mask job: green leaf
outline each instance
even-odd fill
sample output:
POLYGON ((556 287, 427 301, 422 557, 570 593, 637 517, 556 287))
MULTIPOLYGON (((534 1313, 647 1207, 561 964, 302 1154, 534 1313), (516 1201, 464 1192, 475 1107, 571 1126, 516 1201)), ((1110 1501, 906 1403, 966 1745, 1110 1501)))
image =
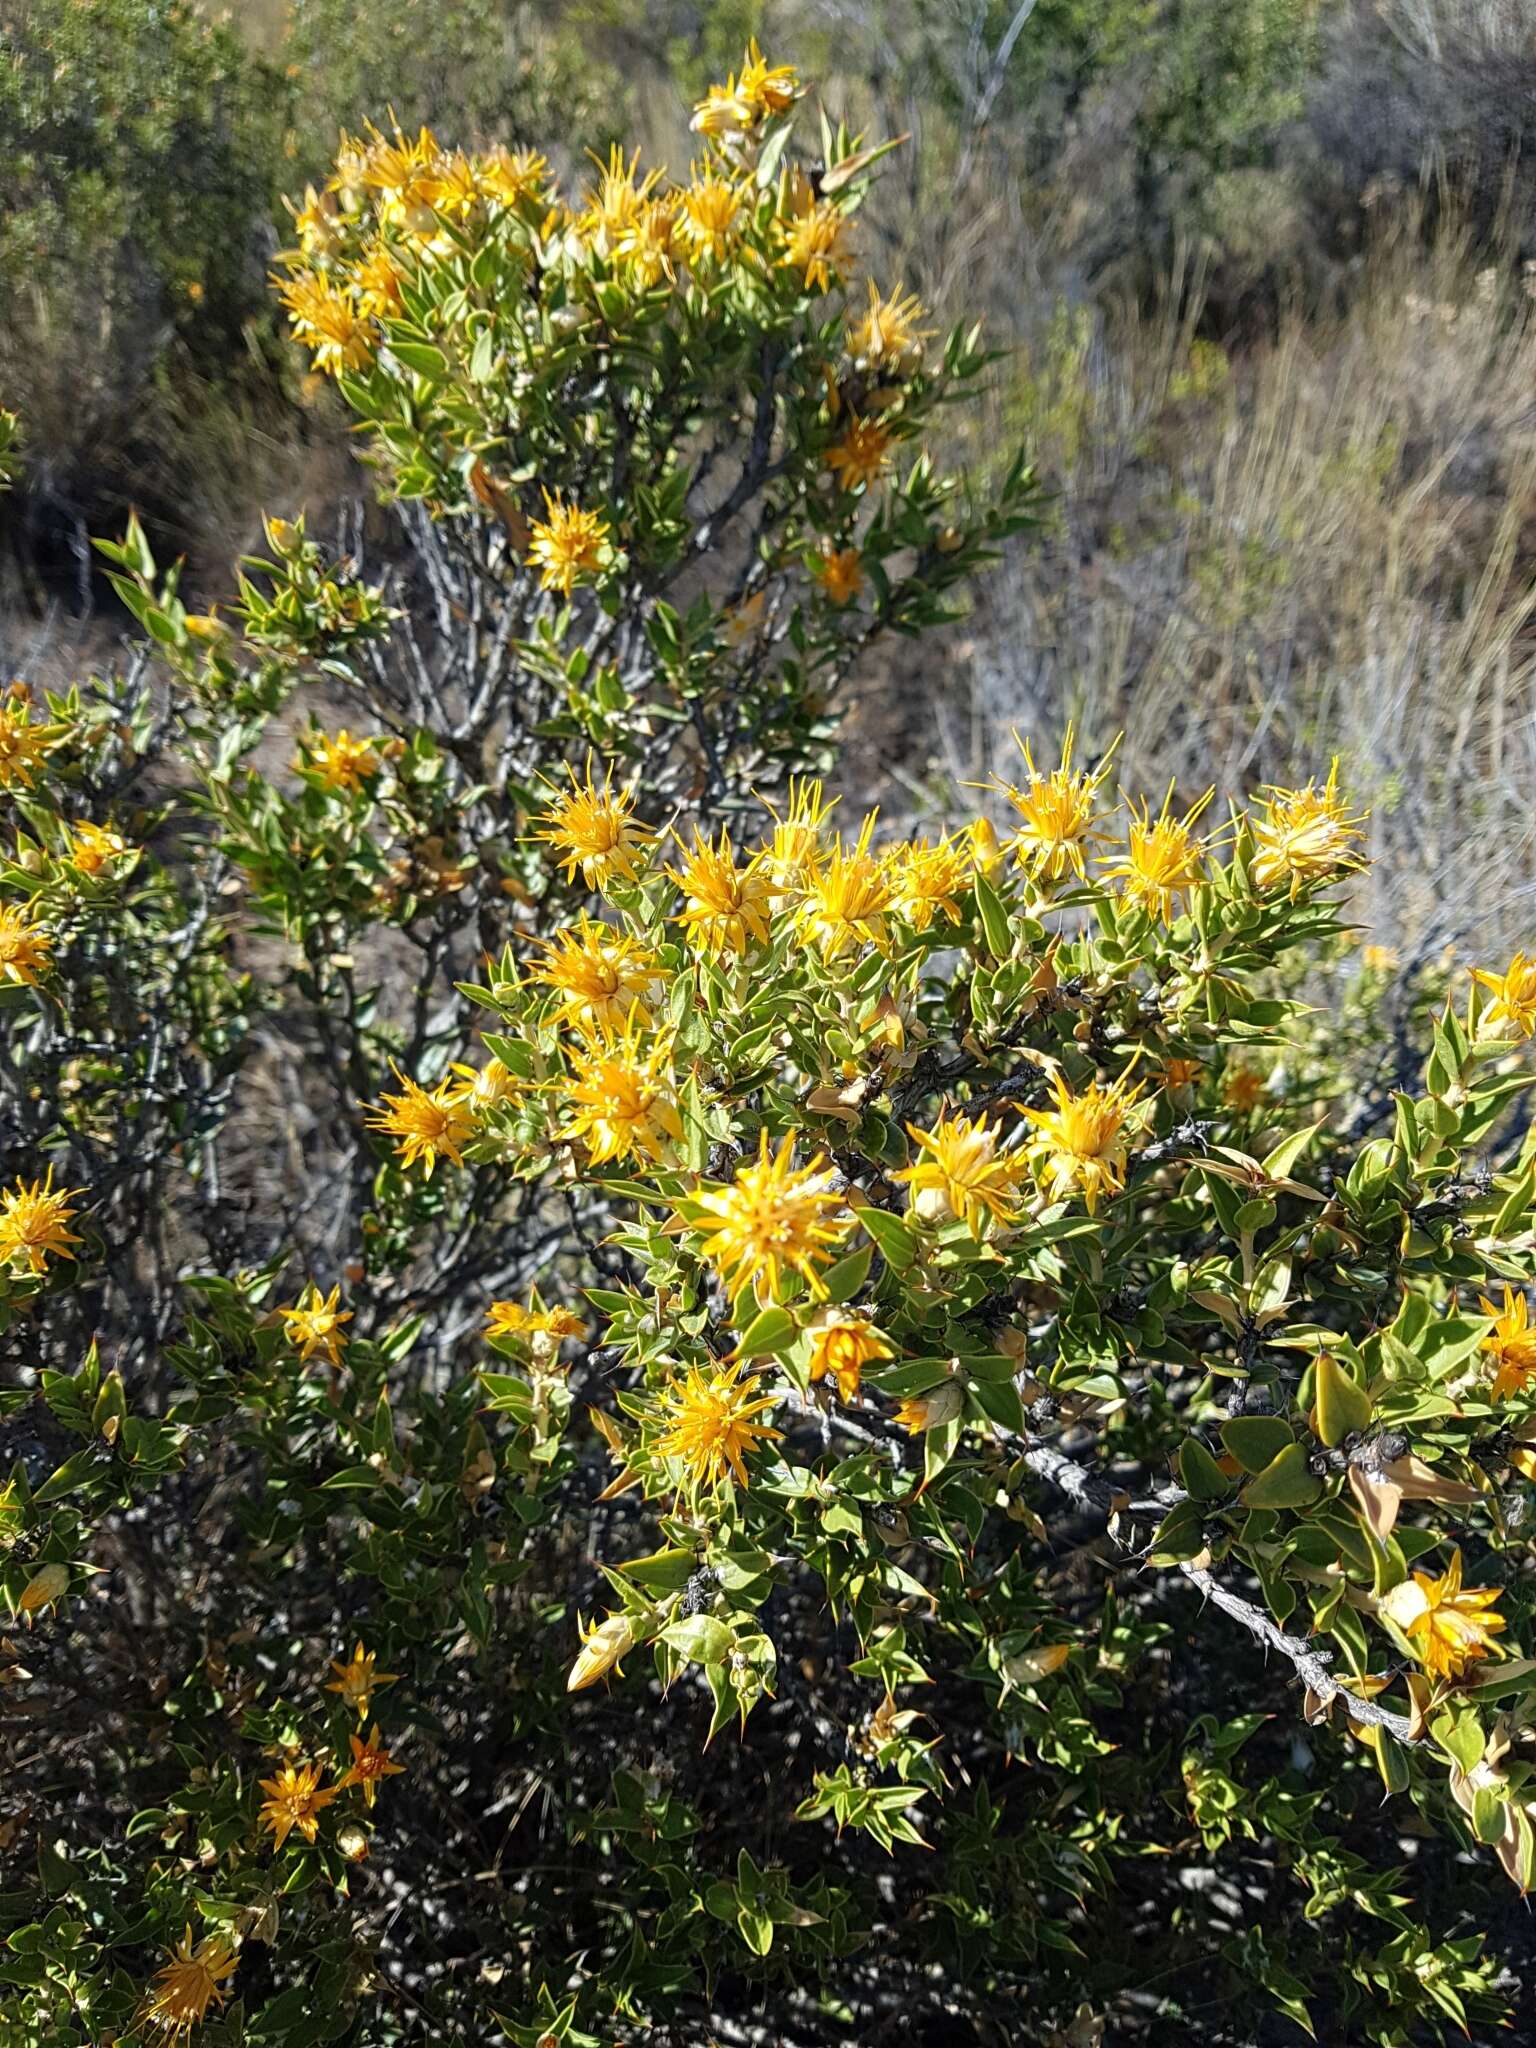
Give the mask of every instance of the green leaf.
POLYGON ((1323 1491, 1322 1481, 1310 1471, 1305 1450, 1299 1443, 1291 1442, 1243 1490, 1241 1498, 1245 1506, 1255 1509, 1295 1509, 1310 1505, 1320 1497, 1323 1491))
POLYGON ((739 1338, 733 1356, 743 1360, 750 1360, 779 1353, 788 1348, 798 1333, 797 1321, 785 1308, 770 1305, 759 1313, 739 1338))
POLYGON ((1313 1370, 1313 1395, 1312 1426, 1322 1442, 1331 1449, 1350 1436, 1360 1434, 1369 1426, 1373 1411, 1369 1395, 1330 1352, 1323 1352, 1316 1361, 1313 1370))
POLYGON ((1194 1437, 1185 1439, 1179 1453, 1179 1465, 1181 1480, 1185 1489, 1195 1500, 1209 1502, 1225 1499, 1230 1491, 1230 1482, 1204 1444, 1194 1437))
POLYGON ((974 892, 988 949, 997 960, 1007 960, 1013 949, 1013 937, 1006 909, 1002 901, 984 875, 978 871, 974 879, 974 892))
POLYGON ((1291 1427, 1281 1417, 1256 1415, 1231 1418, 1221 1426, 1219 1434, 1224 1447, 1249 1474, 1261 1474, 1281 1452, 1295 1441, 1291 1427))

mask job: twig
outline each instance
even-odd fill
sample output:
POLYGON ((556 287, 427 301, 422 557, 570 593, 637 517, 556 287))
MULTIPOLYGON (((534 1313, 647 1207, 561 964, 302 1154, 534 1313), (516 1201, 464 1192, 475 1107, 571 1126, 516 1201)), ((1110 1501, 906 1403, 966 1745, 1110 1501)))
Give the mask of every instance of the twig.
POLYGON ((1419 1741, 1408 1718, 1360 1698, 1331 1674, 1332 1653, 1286 1633, 1259 1606, 1238 1596, 1220 1584, 1207 1569, 1190 1562, 1182 1562, 1179 1569, 1205 1596, 1262 1642, 1286 1655, 1311 1691, 1327 1705, 1340 1698, 1352 1721, 1384 1729, 1404 1745, 1414 1745, 1419 1741))

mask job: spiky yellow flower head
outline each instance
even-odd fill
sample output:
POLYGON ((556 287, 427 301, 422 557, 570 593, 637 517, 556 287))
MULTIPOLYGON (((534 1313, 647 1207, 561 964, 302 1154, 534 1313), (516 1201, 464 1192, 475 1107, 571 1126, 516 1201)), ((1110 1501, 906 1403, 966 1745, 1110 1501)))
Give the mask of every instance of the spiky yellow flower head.
POLYGON ((585 207, 578 220, 578 231, 604 254, 611 254, 643 213, 660 178, 660 170, 652 169, 643 179, 638 176, 639 149, 630 158, 618 144, 612 144, 607 162, 593 156, 600 173, 597 184, 587 193, 585 207))
POLYGON ((922 344, 932 332, 917 325, 926 312, 917 296, 906 294, 899 283, 884 299, 872 279, 868 281, 868 312, 849 329, 847 340, 848 352, 858 364, 896 375, 910 375, 922 363, 922 344))
POLYGON ((741 1487, 749 1482, 743 1458, 764 1442, 781 1440, 781 1433, 756 1419, 773 1406, 774 1396, 759 1394, 757 1380, 742 1377, 743 1365, 739 1361, 710 1372, 694 1365, 683 1382, 666 1390, 661 1399, 661 1419, 667 1426, 653 1447, 660 1458, 680 1458, 692 1482, 713 1487, 731 1475, 741 1487))
POLYGON ((321 1765, 315 1762, 297 1765, 285 1763, 272 1778, 259 1780, 259 1788, 268 1795, 260 1807, 258 1825, 272 1834, 274 1849, 281 1849, 289 1833, 295 1829, 311 1844, 317 1837, 320 1811, 338 1796, 339 1787, 321 1788, 321 1765))
POLYGON ((440 159, 430 180, 430 205, 436 213, 456 222, 467 222, 478 210, 485 195, 477 162, 462 151, 454 151, 440 159))
POLYGON ((797 72, 794 66, 769 67, 756 41, 753 37, 748 44, 736 91, 757 116, 767 118, 785 113, 801 95, 802 89, 797 72))
POLYGON ((809 563, 812 576, 833 603, 839 605, 848 604, 860 594, 864 580, 862 558, 857 547, 847 547, 814 554, 809 563))
POLYGON ((1229 1066, 1222 1078, 1221 1093, 1223 1105, 1240 1113, 1256 1107, 1263 1098, 1267 1085, 1266 1076, 1259 1070, 1244 1062, 1229 1066))
POLYGON ((718 264, 728 259, 740 235, 742 200, 740 190, 732 181, 713 172, 693 173, 690 184, 682 191, 674 230, 695 263, 706 260, 718 264))
POLYGON ((800 930, 828 961, 865 944, 884 950, 889 940, 887 920, 894 903, 895 892, 888 866, 869 851, 876 815, 867 814, 854 845, 846 848, 840 834, 827 852, 805 876, 802 883, 803 896, 797 918, 800 930))
POLYGON ((48 755, 60 742, 64 734, 63 726, 34 721, 30 716, 29 699, 24 685, 13 685, 6 699, 0 702, 0 788, 32 789, 37 772, 48 755))
POLYGON ((572 789, 567 793, 552 790, 553 801, 544 815, 548 823, 534 836, 556 848, 568 880, 579 872, 588 887, 601 891, 616 878, 634 884, 638 879, 652 835, 631 817, 636 797, 629 789, 614 790, 610 768, 600 789, 595 783, 590 756, 583 781, 578 783, 574 768, 567 767, 572 789))
POLYGON ((1400 956, 1396 949, 1382 944, 1373 943, 1362 946, 1359 957, 1361 968, 1368 973, 1385 974, 1394 970, 1400 963, 1400 956))
POLYGON ((407 1171, 420 1162, 424 1165, 424 1179, 430 1180, 440 1154, 456 1165, 462 1165, 462 1147, 474 1133, 473 1116, 451 1077, 429 1091, 395 1069, 401 1092, 383 1092, 380 1106, 371 1110, 366 1119, 368 1126, 398 1140, 396 1152, 407 1171))
POLYGON ((487 197, 504 206, 514 206, 529 198, 543 199, 549 168, 546 157, 530 149, 512 151, 501 144, 480 159, 480 183, 487 197))
POLYGON ((531 979, 556 990, 561 999, 555 1014, 558 1023, 586 1032, 620 1032, 632 1013, 638 1013, 642 1026, 651 1023, 649 1007, 661 971, 653 954, 638 941, 606 925, 583 917, 576 927, 559 930, 552 940, 535 940, 546 956, 531 969, 531 979))
POLYGON ((168 1962, 157 1972, 146 1994, 141 2010, 144 2023, 160 2030, 171 2043, 183 2042, 206 2017, 210 2007, 222 2006, 226 1996, 225 1981, 237 1967, 237 1950, 223 1934, 206 1937, 194 1947, 189 1925, 178 1948, 171 1951, 168 1962))
POLYGON ((301 1362, 307 1363, 316 1356, 323 1357, 332 1367, 339 1366, 346 1339, 342 1327, 353 1319, 353 1312, 339 1310, 339 1286, 333 1286, 329 1296, 322 1296, 318 1287, 310 1282, 295 1305, 280 1308, 287 1344, 298 1352, 301 1362))
POLYGON ((788 803, 782 816, 774 804, 764 801, 776 823, 767 851, 767 868, 778 892, 783 896, 798 893, 817 866, 821 854, 824 824, 839 800, 825 801, 822 781, 790 778, 788 803))
POLYGON ((278 295, 287 310, 297 338, 310 349, 317 371, 339 377, 368 367, 375 349, 375 333, 350 296, 318 276, 300 273, 279 283, 278 295))
POLYGON ((962 1388, 955 1381, 945 1381, 925 1395, 903 1398, 898 1405, 896 1419, 911 1435, 919 1435, 952 1421, 959 1415, 964 1404, 962 1388))
POLYGON ((899 846, 888 859, 888 868, 894 883, 894 908, 916 932, 926 932, 939 914, 954 922, 961 914, 961 898, 971 881, 973 866, 969 839, 963 838, 942 840, 931 846, 926 839, 899 846))
POLYGON ((1122 856, 1105 862, 1104 880, 1122 880, 1124 896, 1158 920, 1169 923, 1187 904, 1187 898, 1203 877, 1205 847, 1192 828, 1215 794, 1211 789, 1187 809, 1182 819, 1171 815, 1171 789, 1155 819, 1144 801, 1139 818, 1129 800, 1130 818, 1127 846, 1122 856))
POLYGON ((386 1776, 402 1774, 405 1767, 393 1762, 388 1751, 382 1746, 379 1730, 376 1726, 367 1732, 366 1741, 355 1734, 348 1735, 353 1761, 337 1784, 336 1791, 358 1785, 362 1790, 366 1807, 372 1809, 379 1784, 386 1776))
POLYGON ((853 224, 841 210, 828 202, 813 202, 808 208, 777 221, 776 232, 782 244, 781 266, 800 270, 804 287, 809 292, 829 290, 834 280, 853 260, 853 224))
POLYGON ((353 735, 343 727, 333 735, 318 733, 307 735, 301 743, 303 750, 294 763, 295 768, 306 770, 328 790, 349 794, 361 793, 366 779, 379 772, 380 759, 371 740, 353 735))
POLYGON ((570 1076, 563 1088, 570 1116, 557 1135, 583 1143, 593 1166, 630 1157, 657 1164, 684 1138, 677 1105, 669 1039, 659 1039, 642 1049, 643 1026, 638 1013, 632 1013, 622 1034, 597 1033, 588 1045, 571 1049, 569 1057, 570 1076))
POLYGON ((855 417, 840 438, 826 450, 823 459, 825 466, 833 472, 841 489, 855 492, 875 483, 883 473, 889 459, 891 436, 889 430, 878 422, 855 417))
POLYGON ((81 821, 72 827, 66 858, 70 866, 83 876, 93 879, 99 876, 115 862, 126 857, 131 851, 126 841, 114 830, 89 821, 81 821))
POLYGON ((1023 1115, 1036 1133, 1027 1150, 1028 1161, 1052 1201, 1067 1200, 1076 1189, 1081 1191, 1089 1214, 1094 1214, 1101 1199, 1123 1190, 1128 1147, 1140 1090, 1127 1090, 1125 1076, 1107 1087, 1093 1081, 1081 1094, 1073 1094, 1058 1072, 1050 1077, 1056 1105, 1050 1109, 1023 1109, 1023 1115))
POLYGON ((1491 1611, 1500 1594, 1497 1588, 1463 1588, 1461 1552, 1456 1549, 1445 1573, 1438 1578, 1418 1571, 1382 1598, 1380 1610, 1406 1634, 1429 1675, 1454 1681, 1473 1663, 1504 1654, 1493 1638, 1505 1630, 1505 1618, 1491 1611))
POLYGON ((1293 899, 1308 886, 1363 867, 1364 861, 1357 849, 1365 812, 1351 816, 1338 788, 1338 762, 1336 757, 1321 791, 1310 779, 1304 789, 1272 788, 1263 801, 1264 816, 1251 821, 1257 851, 1251 871, 1254 882, 1265 890, 1284 883, 1293 899))
POLYGON ((772 884, 761 854, 739 869, 728 831, 722 826, 718 846, 711 843, 695 825, 692 850, 679 843, 683 866, 665 871, 684 893, 685 905, 676 920, 709 958, 727 953, 745 954, 751 942, 768 942, 772 884))
POLYGON ((498 1056, 493 1055, 482 1068, 465 1063, 452 1063, 446 1085, 461 1105, 475 1117, 517 1098, 522 1084, 498 1056))
POLYGON ((931 1131, 907 1126, 920 1151, 915 1163, 892 1176, 909 1186, 912 1212, 924 1222, 940 1223, 953 1219, 962 1220, 978 1238, 988 1220, 1003 1228, 1016 1216, 1016 1197, 1026 1162, 1021 1154, 999 1152, 1001 1131, 983 1115, 974 1121, 964 1115, 942 1116, 931 1131))
POLYGON ((1491 1328, 1479 1347, 1494 1361, 1496 1369, 1492 1388, 1493 1398, 1500 1399, 1525 1391, 1536 1376, 1536 1328, 1531 1327, 1528 1299, 1505 1284, 1501 1309, 1485 1297, 1479 1296, 1480 1309, 1491 1319, 1491 1328))
POLYGON ((1059 881, 1071 872, 1080 880, 1086 879, 1085 850, 1107 837, 1097 826, 1097 793, 1107 773, 1114 749, 1110 750, 1093 771, 1072 768, 1075 733, 1070 723, 1065 732, 1060 763, 1043 776, 1035 766, 1029 742, 1014 736, 1025 761, 1029 781, 1022 789, 1003 782, 996 785, 1016 810, 1021 821, 1012 845, 1016 862, 1037 880, 1059 881))
POLYGON ((329 193, 318 193, 312 184, 305 189, 303 201, 297 205, 285 197, 283 204, 293 218, 298 246, 301 253, 310 261, 334 255, 340 246, 340 230, 336 211, 329 193))
POLYGON ((675 280, 675 245, 677 216, 675 204, 668 200, 654 199, 647 202, 617 236, 613 252, 614 261, 621 266, 628 280, 641 290, 650 290, 664 278, 675 280))
POLYGON ((17 1263, 33 1273, 44 1273, 49 1257, 74 1260, 76 1255, 71 1248, 82 1241, 67 1228, 75 1218, 73 1198, 81 1189, 53 1189, 53 1169, 50 1165, 45 1179, 0 1190, 0 1262, 17 1263))
POLYGON ((858 1394, 863 1366, 895 1356, 883 1334, 864 1316, 841 1307, 830 1306, 817 1312, 806 1327, 811 1340, 809 1377, 812 1384, 829 1377, 835 1381, 840 1399, 850 1403, 858 1394))
POLYGON ((325 1685, 325 1690, 338 1694, 346 1704, 354 1710, 360 1722, 367 1718, 374 1692, 397 1681, 397 1675, 376 1671, 377 1654, 365 1650, 363 1643, 358 1641, 350 1658, 345 1661, 332 1660, 330 1667, 337 1677, 325 1685))
POLYGON ((508 1300, 492 1301, 487 1310, 487 1334, 531 1339, 543 1336, 556 1344, 565 1339, 582 1339, 588 1334, 585 1322, 568 1309, 559 1306, 543 1308, 535 1292, 527 1305, 508 1300))
POLYGON ((11 904, 0 903, 0 982, 37 986, 37 975, 47 971, 51 963, 52 937, 44 928, 31 922, 23 910, 11 904))
POLYGON ((773 1154, 766 1128, 760 1134, 758 1158, 740 1169, 730 1185, 691 1197, 691 1207, 704 1213, 693 1225, 704 1234, 702 1253, 736 1296, 752 1285, 760 1297, 777 1300, 785 1269, 801 1274, 814 1294, 819 1283, 818 1270, 847 1231, 851 1219, 836 1214, 843 1209, 843 1197, 830 1186, 826 1156, 818 1153, 805 1169, 793 1166, 793 1138, 787 1135, 773 1154))
POLYGON ((695 104, 690 126, 693 131, 714 140, 735 136, 752 125, 755 117, 754 109, 739 92, 733 74, 724 85, 712 85, 704 98, 695 104))
POLYGON ((1492 992, 1493 1000, 1483 1010, 1478 1027, 1479 1037, 1516 1036, 1527 1039, 1536 1034, 1536 956, 1528 958, 1523 952, 1516 952, 1502 974, 1472 969, 1472 979, 1492 992))
POLYGON ((1171 1096, 1181 1096, 1195 1086, 1202 1072, 1202 1063, 1196 1059, 1173 1056, 1164 1061, 1159 1078, 1163 1090, 1171 1096))
POLYGON ((530 557, 541 569, 541 588, 556 589, 569 598, 578 582, 592 581, 602 570, 609 556, 609 526, 601 515, 564 502, 560 495, 543 490, 546 520, 531 523, 530 557))
POLYGON ((610 1614, 600 1623, 595 1622, 582 1628, 582 1648, 568 1676, 567 1692, 580 1691, 595 1683, 612 1670, 622 1676, 621 1660, 634 1646, 637 1637, 632 1617, 622 1614, 610 1614))

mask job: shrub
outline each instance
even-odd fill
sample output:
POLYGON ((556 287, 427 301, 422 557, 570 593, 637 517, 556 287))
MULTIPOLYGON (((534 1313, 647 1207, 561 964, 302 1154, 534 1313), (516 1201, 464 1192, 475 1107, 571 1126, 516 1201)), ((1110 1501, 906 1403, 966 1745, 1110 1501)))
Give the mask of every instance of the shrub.
POLYGON ((425 134, 346 145, 332 192, 305 204, 284 295, 416 538, 414 570, 383 589, 280 520, 224 613, 191 610, 136 526, 104 552, 147 641, 117 676, 0 708, 0 767, 15 833, 0 879, 8 1096, 0 1170, 3 1689, 21 1734, 1 1820, 19 1875, 1 1901, 4 2041, 511 2042, 984 2040, 1026 2007, 1040 2041, 1095 2042, 1113 2014, 1151 2039, 1255 2040, 1266 2006, 1331 2038, 1398 2043, 1497 2021, 1522 1948, 1488 1900, 1531 1879, 1521 1489, 1534 1459, 1528 1312, 1536 1151, 1522 1114, 1536 975, 1521 956, 1385 1024, 1382 962, 1339 965, 1362 825, 1332 774, 1215 815, 1209 798, 1113 811, 1109 759, 1020 765, 995 793, 1009 824, 882 844, 873 816, 841 829, 820 778, 839 686, 881 632, 925 633, 1032 502, 1021 464, 979 505, 925 460, 922 437, 986 364, 964 330, 940 346, 893 281, 854 274, 853 221, 879 150, 829 127, 815 169, 790 153, 798 80, 755 50, 696 110, 702 162, 676 186, 619 157, 571 204, 534 158, 447 152, 425 134), (1333 975, 1341 1020, 1326 1030, 1296 995, 1302 971, 1333 975))

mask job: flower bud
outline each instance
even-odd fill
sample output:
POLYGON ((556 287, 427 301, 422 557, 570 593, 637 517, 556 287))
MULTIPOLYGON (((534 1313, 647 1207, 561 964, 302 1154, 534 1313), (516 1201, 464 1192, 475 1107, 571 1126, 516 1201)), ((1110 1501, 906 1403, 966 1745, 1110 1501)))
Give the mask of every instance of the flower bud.
POLYGON ((568 1693, 585 1689, 619 1665, 621 1658, 634 1647, 636 1636, 632 1620, 628 1615, 615 1614, 585 1630, 583 1648, 572 1668, 567 1681, 568 1693))

